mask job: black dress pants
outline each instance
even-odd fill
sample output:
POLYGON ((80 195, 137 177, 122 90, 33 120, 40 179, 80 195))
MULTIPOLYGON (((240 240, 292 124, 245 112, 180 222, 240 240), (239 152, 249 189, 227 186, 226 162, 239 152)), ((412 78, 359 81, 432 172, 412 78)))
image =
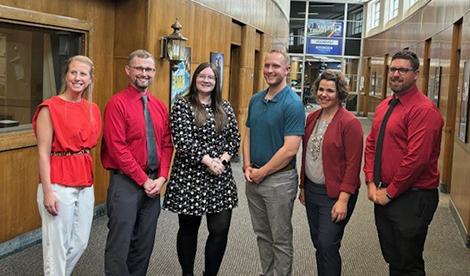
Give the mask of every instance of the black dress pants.
MULTIPOLYGON (((225 252, 232 213, 232 210, 224 210, 218 213, 210 214, 206 215, 209 234, 205 247, 205 276, 215 276, 218 272, 225 252)), ((185 215, 178 214, 179 228, 177 236, 177 248, 178 258, 184 275, 193 275, 193 270, 197 247, 198 232, 202 217, 201 216, 185 215)))
POLYGON ((382 252, 385 260, 389 265, 390 276, 425 275, 423 255, 424 245, 428 229, 438 204, 438 192, 436 188, 431 190, 412 190, 408 191, 394 199, 390 203, 385 206, 375 205, 374 211, 375 215, 375 220, 382 252))
POLYGON ((147 271, 154 244, 157 222, 160 212, 160 199, 158 195, 155 199, 147 196, 143 188, 135 183, 132 179, 123 174, 116 174, 112 173, 108 190, 107 201, 108 228, 109 230, 106 243, 105 256, 105 275, 121 276, 134 275, 145 276, 147 271))

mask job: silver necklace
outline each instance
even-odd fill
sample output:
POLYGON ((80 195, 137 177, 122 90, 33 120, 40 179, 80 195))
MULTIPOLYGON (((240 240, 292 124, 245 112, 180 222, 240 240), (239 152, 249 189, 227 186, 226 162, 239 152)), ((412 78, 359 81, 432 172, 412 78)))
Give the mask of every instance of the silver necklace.
POLYGON ((329 124, 329 121, 319 120, 315 126, 314 130, 310 138, 311 143, 311 147, 312 158, 315 162, 318 158, 321 150, 323 138, 327 128, 329 124))

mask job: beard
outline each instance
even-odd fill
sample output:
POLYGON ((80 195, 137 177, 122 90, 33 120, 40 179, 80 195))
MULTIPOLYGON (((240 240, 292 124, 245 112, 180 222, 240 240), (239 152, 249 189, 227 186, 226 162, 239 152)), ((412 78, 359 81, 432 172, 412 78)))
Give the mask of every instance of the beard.
POLYGON ((390 89, 395 93, 400 93, 408 90, 417 82, 413 81, 405 81, 399 78, 393 78, 395 79, 390 79, 389 84, 390 89))
POLYGON ((145 90, 150 86, 151 82, 151 80, 147 80, 143 81, 136 78, 136 79, 133 80, 133 82, 134 86, 140 90, 144 91, 145 90))

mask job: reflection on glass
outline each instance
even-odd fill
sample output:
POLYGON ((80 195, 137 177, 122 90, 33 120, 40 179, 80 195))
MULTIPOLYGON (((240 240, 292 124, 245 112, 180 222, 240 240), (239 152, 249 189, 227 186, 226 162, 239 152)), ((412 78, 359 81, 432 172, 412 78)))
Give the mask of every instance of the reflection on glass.
POLYGON ((81 38, 83 34, 7 23, 0 23, 0 132, 15 130, 31 123, 32 116, 37 105, 45 99, 57 94, 61 87, 63 76, 63 66, 68 58, 81 52, 81 38))

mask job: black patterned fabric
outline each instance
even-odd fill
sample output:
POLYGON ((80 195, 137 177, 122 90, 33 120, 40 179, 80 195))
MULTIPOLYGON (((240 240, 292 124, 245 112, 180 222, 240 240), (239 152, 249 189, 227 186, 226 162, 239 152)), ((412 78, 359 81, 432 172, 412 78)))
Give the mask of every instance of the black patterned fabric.
POLYGON ((212 158, 219 157, 225 152, 233 156, 238 153, 240 142, 240 137, 234 112, 229 102, 224 101, 223 106, 228 118, 226 126, 220 133, 216 133, 214 115, 213 111, 209 106, 205 106, 208 116, 207 121, 200 128, 195 125, 194 113, 189 102, 186 98, 178 98, 173 106, 170 115, 170 121, 174 144, 176 152, 173 166, 164 201, 164 208, 178 214, 193 215, 200 215, 215 213, 236 207, 238 203, 237 190, 230 165, 227 165, 225 171, 219 176, 212 175, 206 166, 200 162, 206 153, 212 158))

